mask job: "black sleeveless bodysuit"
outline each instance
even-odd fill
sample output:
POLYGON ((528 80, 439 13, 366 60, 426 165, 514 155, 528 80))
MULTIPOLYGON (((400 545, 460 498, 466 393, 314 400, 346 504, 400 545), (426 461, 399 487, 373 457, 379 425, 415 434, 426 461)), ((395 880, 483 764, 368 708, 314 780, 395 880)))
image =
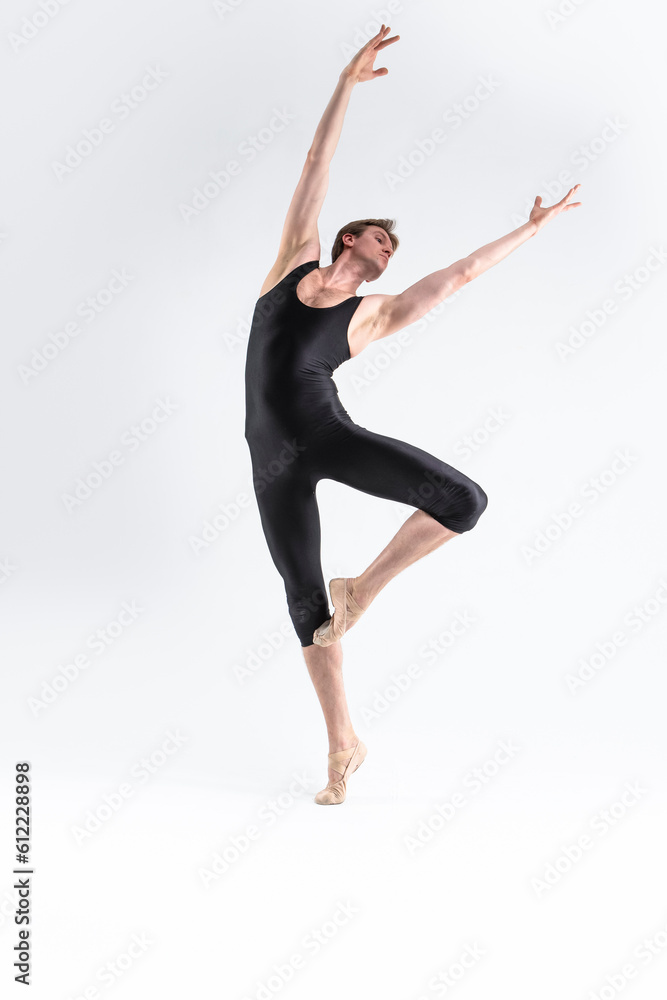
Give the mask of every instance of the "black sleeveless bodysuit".
POLYGON ((459 471, 417 447, 371 431, 354 423, 342 404, 331 374, 351 356, 347 336, 350 321, 362 298, 355 295, 331 307, 310 307, 301 302, 295 290, 302 277, 320 265, 317 259, 300 264, 257 301, 251 323, 245 367, 246 417, 244 434, 250 450, 254 487, 262 525, 271 556, 284 582, 289 613, 302 647, 313 644, 313 631, 331 616, 320 560, 320 522, 315 490, 319 479, 332 479, 377 497, 393 500, 424 510, 453 532, 462 533, 473 528, 488 503, 481 487, 459 471))

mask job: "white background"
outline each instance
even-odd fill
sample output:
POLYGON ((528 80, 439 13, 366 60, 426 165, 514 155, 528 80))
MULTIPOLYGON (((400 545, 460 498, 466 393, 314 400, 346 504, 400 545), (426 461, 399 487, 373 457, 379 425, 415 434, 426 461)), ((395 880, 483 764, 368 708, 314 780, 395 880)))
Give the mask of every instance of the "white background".
MULTIPOLYGON (((3 276, 2 455, 2 731, 0 942, 3 981, 14 978, 14 765, 32 762, 32 996, 54 1000, 78 997, 382 998, 658 998, 667 980, 664 670, 667 570, 664 524, 665 196, 663 41, 658 4, 548 2, 332 4, 238 0, 236 4, 6 0, 2 15, 3 156, 0 255, 3 276), (319 223, 324 267, 339 226, 366 215, 395 218, 401 246, 373 292, 396 292, 524 223, 537 193, 549 206, 579 181, 581 202, 409 331, 372 346, 335 373, 343 404, 356 422, 431 451, 481 484, 490 502, 478 526, 397 576, 342 645, 352 719, 370 751, 341 809, 319 809, 311 798, 326 782, 326 733, 251 492, 250 456, 243 436, 245 344, 254 304, 277 251, 283 220, 312 138, 342 68, 383 21, 402 37, 375 60, 390 74, 354 88, 319 223), (209 186, 196 214, 183 210, 232 159, 241 167, 226 185, 209 186), (81 500, 66 500, 114 451, 120 458, 81 500), (151 69, 153 82, 129 112, 116 110, 151 69), (502 765, 492 762, 501 741, 516 748, 502 765), (448 631, 458 614, 472 623, 456 638, 448 631), (101 310, 88 322, 80 306, 90 296, 101 310), (263 148, 252 160, 242 150, 253 135, 263 148), (228 869, 204 882, 224 851, 228 869), (459 793, 450 819, 433 819, 459 793), (276 110, 292 117, 278 131, 276 110)), ((359 575, 412 511, 327 480, 319 485, 324 576, 359 575)))

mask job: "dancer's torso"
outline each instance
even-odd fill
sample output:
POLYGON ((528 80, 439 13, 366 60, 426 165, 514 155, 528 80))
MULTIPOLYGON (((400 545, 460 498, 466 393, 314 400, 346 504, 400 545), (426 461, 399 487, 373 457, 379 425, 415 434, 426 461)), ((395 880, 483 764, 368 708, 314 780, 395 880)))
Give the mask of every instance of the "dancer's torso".
POLYGON ((353 296, 331 307, 313 307, 305 305, 296 295, 296 286, 305 275, 320 265, 314 260, 300 264, 268 292, 257 300, 250 329, 245 372, 246 404, 245 435, 253 454, 267 456, 284 437, 297 438, 305 443, 323 439, 352 422, 341 402, 332 375, 341 364, 350 359, 348 332, 351 318, 362 300, 362 296, 353 296))

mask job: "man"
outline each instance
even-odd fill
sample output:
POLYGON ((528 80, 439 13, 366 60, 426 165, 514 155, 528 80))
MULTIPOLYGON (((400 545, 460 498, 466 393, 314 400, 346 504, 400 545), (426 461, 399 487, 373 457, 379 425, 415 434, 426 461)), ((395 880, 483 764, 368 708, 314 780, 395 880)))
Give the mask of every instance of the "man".
POLYGON ((417 321, 454 292, 515 250, 558 214, 581 203, 567 204, 578 184, 555 206, 543 209, 538 195, 526 224, 443 269, 433 272, 398 294, 355 294, 361 283, 374 281, 385 272, 399 243, 389 219, 360 219, 340 229, 332 250, 332 264, 321 269, 317 221, 328 185, 328 172, 353 86, 388 74, 387 68, 372 69, 377 53, 400 38, 383 25, 377 35, 359 50, 343 72, 317 129, 285 221, 277 258, 262 287, 253 317, 246 361, 246 439, 250 449, 260 517, 271 555, 284 580, 289 611, 324 714, 329 737, 329 785, 314 798, 319 804, 338 804, 345 799, 347 778, 365 758, 366 748, 356 735, 349 715, 343 683, 340 638, 358 620, 382 588, 403 569, 476 524, 489 500, 481 487, 464 474, 417 447, 355 425, 343 407, 331 376, 335 369, 371 344, 417 321), (329 581, 334 613, 330 616, 320 561, 320 524, 315 489, 322 477, 332 479, 373 495, 418 507, 376 559, 360 576, 329 581))

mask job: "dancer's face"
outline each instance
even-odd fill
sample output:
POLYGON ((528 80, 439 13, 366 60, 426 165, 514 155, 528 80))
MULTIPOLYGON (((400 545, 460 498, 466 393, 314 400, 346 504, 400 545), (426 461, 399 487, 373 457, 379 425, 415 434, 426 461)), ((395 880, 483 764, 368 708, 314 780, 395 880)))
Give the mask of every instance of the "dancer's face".
POLYGON ((374 280, 384 272, 393 253, 391 241, 386 231, 378 227, 371 226, 366 228, 361 235, 355 237, 352 249, 354 257, 364 261, 372 275, 364 280, 369 281, 374 280))

